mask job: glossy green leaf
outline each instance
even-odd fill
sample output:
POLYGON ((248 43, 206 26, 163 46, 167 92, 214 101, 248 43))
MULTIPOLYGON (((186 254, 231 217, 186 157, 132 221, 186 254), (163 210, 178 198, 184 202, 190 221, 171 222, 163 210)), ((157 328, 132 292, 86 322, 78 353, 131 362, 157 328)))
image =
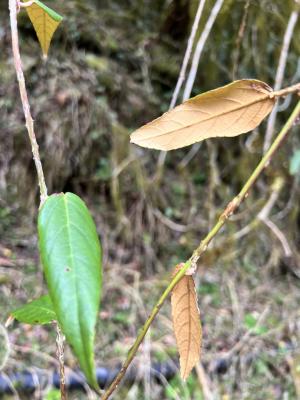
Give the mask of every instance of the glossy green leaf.
POLYGON ((54 311, 52 302, 49 295, 45 295, 28 303, 25 305, 13 311, 11 315, 20 322, 34 325, 35 324, 47 324, 57 319, 54 311))
POLYGON ((61 328, 78 359, 82 370, 91 386, 97 387, 95 374, 93 345, 94 346, 95 329, 99 308, 102 278, 101 259, 101 248, 93 219, 83 201, 77 196, 71 193, 50 195, 39 211, 38 226, 40 252, 50 296, 61 328))

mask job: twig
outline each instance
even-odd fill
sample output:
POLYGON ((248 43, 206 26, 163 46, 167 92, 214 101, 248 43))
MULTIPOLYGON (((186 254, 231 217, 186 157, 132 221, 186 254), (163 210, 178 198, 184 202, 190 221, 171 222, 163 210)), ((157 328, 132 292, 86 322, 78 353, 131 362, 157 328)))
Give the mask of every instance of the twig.
POLYGON ((269 228, 278 239, 283 247, 284 253, 286 257, 291 257, 293 253, 291 249, 287 239, 284 234, 277 226, 273 221, 271 221, 269 216, 272 209, 278 198, 282 188, 283 188, 283 178, 277 178, 272 186, 272 193, 268 201, 258 215, 257 218, 269 228))
MULTIPOLYGON (((169 108, 170 111, 174 107, 177 101, 180 90, 185 79, 186 74, 186 70, 191 56, 195 38, 204 6, 206 0, 199 0, 199 4, 189 38, 183 61, 177 82, 172 97, 169 108)), ((161 151, 159 155, 157 166, 157 180, 159 181, 161 177, 166 156, 167 153, 165 151, 161 151)))
POLYGON ((210 388, 211 384, 211 383, 208 376, 207 376, 203 367, 201 363, 197 363, 195 367, 198 379, 203 395, 204 400, 213 400, 214 398, 214 396, 210 388))
POLYGON ((280 242, 284 251, 285 257, 289 258, 290 257, 294 254, 293 253, 291 249, 287 239, 282 231, 278 228, 276 224, 267 217, 260 220, 270 229, 280 242))
POLYGON ((244 8, 244 11, 239 29, 238 34, 235 45, 235 50, 233 58, 232 78, 234 81, 238 70, 238 64, 240 57, 240 50, 242 41, 245 31, 248 14, 250 2, 252 0, 246 0, 244 8))
POLYGON ((188 232, 190 229, 191 227, 192 226, 179 224, 173 221, 168 218, 163 214, 162 214, 160 210, 156 208, 155 207, 152 211, 155 216, 156 216, 158 220, 170 229, 177 232, 182 232, 180 233, 188 232))
POLYGON ((7 331, 5 327, 0 323, 0 333, 2 349, 1 350, 0 370, 4 369, 10 354, 11 350, 11 348, 7 331))
MULTIPOLYGON (((12 350, 14 351, 32 355, 52 364, 55 364, 58 368, 59 366, 59 360, 56 358, 40 351, 34 349, 30 347, 25 346, 21 346, 14 344, 12 350)), ((69 376, 74 376, 80 381, 86 392, 88 397, 88 399, 95 399, 95 395, 92 391, 89 386, 86 382, 82 375, 78 372, 73 371, 71 368, 66 365, 65 364, 65 369, 69 376)))
MULTIPOLYGON (((31 145, 33 157, 37 173, 40 192, 40 203, 43 204, 47 197, 47 190, 38 146, 34 129, 33 119, 31 115, 30 108, 22 65, 19 46, 17 19, 17 11, 20 6, 26 7, 31 4, 27 3, 22 3, 17 0, 9 0, 10 21, 12 40, 12 47, 14 62, 19 88, 27 130, 31 145)), ((57 355, 60 367, 60 375, 61 397, 63 400, 67 400, 65 389, 64 357, 63 339, 57 323, 57 337, 56 341, 57 347, 57 355)))
POLYGON ((204 46, 209 35, 216 18, 222 6, 224 0, 216 0, 215 4, 211 12, 206 24, 197 44, 194 54, 192 64, 183 95, 183 100, 187 100, 190 97, 196 76, 198 69, 200 59, 204 46))
POLYGON ((67 400, 67 396, 65 383, 65 379, 64 358, 64 337, 57 322, 55 322, 57 335, 56 338, 56 356, 59 363, 60 382, 60 386, 61 400, 67 400))
POLYGON ((192 52, 194 42, 196 33, 197 32, 200 20, 204 6, 206 0, 200 0, 199 3, 197 11, 191 31, 191 33, 189 37, 187 46, 183 61, 180 72, 174 92, 172 98, 169 109, 175 108, 174 107, 178 98, 179 93, 186 76, 186 71, 192 52))
POLYGON ((16 0, 9 0, 10 20, 12 39, 12 48, 15 68, 19 85, 20 95, 28 133, 31 144, 32 152, 38 178, 38 182, 40 189, 40 198, 41 204, 46 200, 47 196, 47 189, 46 185, 42 166, 39 153, 39 148, 36 139, 34 128, 33 120, 31 115, 29 102, 26 89, 25 80, 22 68, 22 64, 20 55, 18 35, 17 20, 17 4, 16 0))
MULTIPOLYGON (((299 14, 298 10, 294 10, 291 14, 288 23, 284 36, 283 45, 281 50, 280 57, 277 70, 276 72, 274 90, 277 91, 281 88, 284 76, 290 43, 293 35, 294 30, 299 14)), ((270 145, 273 136, 276 119, 277 114, 278 110, 278 104, 276 104, 273 109, 269 117, 267 125, 265 138, 263 147, 263 151, 266 152, 270 145)))
MULTIPOLYGON (((212 9, 205 26, 201 35, 198 41, 194 54, 192 64, 185 87, 183 95, 183 102, 189 98, 190 98, 193 87, 198 69, 201 56, 206 42, 208 38, 216 18, 221 9, 224 0, 216 0, 213 8, 212 9)), ((195 143, 191 148, 187 155, 183 158, 186 160, 191 160, 197 153, 201 146, 201 143, 195 143)), ((183 164, 187 164, 187 162, 181 162, 180 164, 181 168, 183 164)))
POLYGON ((236 210, 247 195, 259 176, 268 165, 296 120, 300 113, 300 100, 298 103, 280 132, 267 152, 263 157, 239 193, 227 206, 215 225, 207 235, 200 243, 190 258, 173 278, 154 307, 149 317, 142 328, 129 352, 125 361, 121 369, 109 387, 105 392, 101 400, 107 400, 117 387, 125 374, 127 369, 132 361, 151 324, 158 313, 164 302, 174 287, 181 279, 186 274, 195 271, 197 266, 197 262, 202 254, 205 252, 209 244, 225 224, 228 219, 236 210))
POLYGON ((273 98, 274 97, 281 97, 289 95, 287 94, 295 93, 299 92, 300 94, 300 83, 298 83, 296 84, 280 90, 275 90, 269 94, 269 97, 273 98))

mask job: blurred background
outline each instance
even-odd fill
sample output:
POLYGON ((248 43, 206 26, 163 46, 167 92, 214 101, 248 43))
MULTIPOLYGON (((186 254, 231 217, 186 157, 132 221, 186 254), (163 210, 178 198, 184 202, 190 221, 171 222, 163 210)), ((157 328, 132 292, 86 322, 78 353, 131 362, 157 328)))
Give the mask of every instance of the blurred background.
MULTIPOLYGON (((42 59, 38 41, 25 10, 19 14, 19 31, 23 64, 33 116, 49 193, 72 191, 83 198, 92 212, 103 245, 104 289, 96 342, 96 361, 111 373, 124 359, 146 317, 169 281, 174 266, 189 257, 227 204, 238 192, 260 159, 266 146, 266 131, 276 134, 287 119, 296 101, 295 96, 281 100, 274 126, 266 120, 255 131, 237 138, 208 141, 164 155, 157 151, 140 148, 129 143, 129 135, 135 129, 166 111, 170 104, 199 2, 195 0, 97 0, 50 1, 45 3, 66 17, 53 38, 47 62, 42 59)), ((203 328, 202 361, 185 383, 179 378, 177 349, 172 329, 169 300, 163 307, 139 351, 127 380, 118 390, 114 399, 204 399, 300 399, 300 280, 300 146, 299 125, 296 125, 241 207, 215 239, 200 261, 196 281, 203 328)), ((1 325, 5 322, 11 310, 46 292, 38 254, 36 220, 39 203, 38 186, 13 66, 7 1, 0 0, 0 284, 1 325)), ((293 0, 206 0, 194 43, 202 42, 203 47, 191 96, 242 78, 257 78, 272 86, 285 87, 300 81, 300 23, 298 17, 299 4, 293 0)), ((6 360, 5 333, 0 332, 0 365, 5 361, 2 372, 9 378, 14 372, 49 373, 56 370, 55 349, 55 333, 52 327, 34 327, 14 322, 9 329, 10 355, 6 360)), ((15 390, 13 398, 58 400, 59 392, 47 385, 27 396, 15 390)), ((76 361, 67 347, 65 365, 76 370, 76 361)), ((93 399, 93 393, 74 392, 70 395, 71 399, 93 399)), ((183 89, 178 96, 178 104, 182 101, 183 89)))

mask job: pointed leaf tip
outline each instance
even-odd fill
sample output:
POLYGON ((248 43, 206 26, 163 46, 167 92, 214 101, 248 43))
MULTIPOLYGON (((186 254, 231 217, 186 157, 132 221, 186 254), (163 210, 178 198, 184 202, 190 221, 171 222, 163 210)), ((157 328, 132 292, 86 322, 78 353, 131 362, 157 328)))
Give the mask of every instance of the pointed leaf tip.
POLYGON ((35 30, 42 49, 44 60, 47 56, 52 38, 55 32, 63 17, 58 14, 53 10, 38 0, 34 0, 34 3, 30 6, 25 8, 26 10, 35 30))

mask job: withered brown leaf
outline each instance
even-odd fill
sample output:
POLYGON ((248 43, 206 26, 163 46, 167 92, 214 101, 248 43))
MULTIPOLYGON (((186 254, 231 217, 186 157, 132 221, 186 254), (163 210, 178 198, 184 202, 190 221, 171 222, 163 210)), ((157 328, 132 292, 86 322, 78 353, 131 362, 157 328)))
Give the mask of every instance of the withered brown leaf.
POLYGON ((171 299, 172 315, 174 329, 177 345, 180 357, 180 370, 182 379, 186 379, 189 375, 192 369, 200 359, 202 338, 202 333, 199 309, 198 310, 197 299, 193 277, 189 275, 185 275, 177 284, 172 291, 171 299))
POLYGON ((141 127, 131 134, 131 142, 143 147, 164 150, 171 150, 190 145, 208 138, 219 137, 233 137, 252 130, 258 126, 261 122, 271 111, 275 103, 275 98, 271 98, 272 89, 265 83, 257 80, 249 79, 243 79, 196 96, 188 100, 149 123, 141 127))

